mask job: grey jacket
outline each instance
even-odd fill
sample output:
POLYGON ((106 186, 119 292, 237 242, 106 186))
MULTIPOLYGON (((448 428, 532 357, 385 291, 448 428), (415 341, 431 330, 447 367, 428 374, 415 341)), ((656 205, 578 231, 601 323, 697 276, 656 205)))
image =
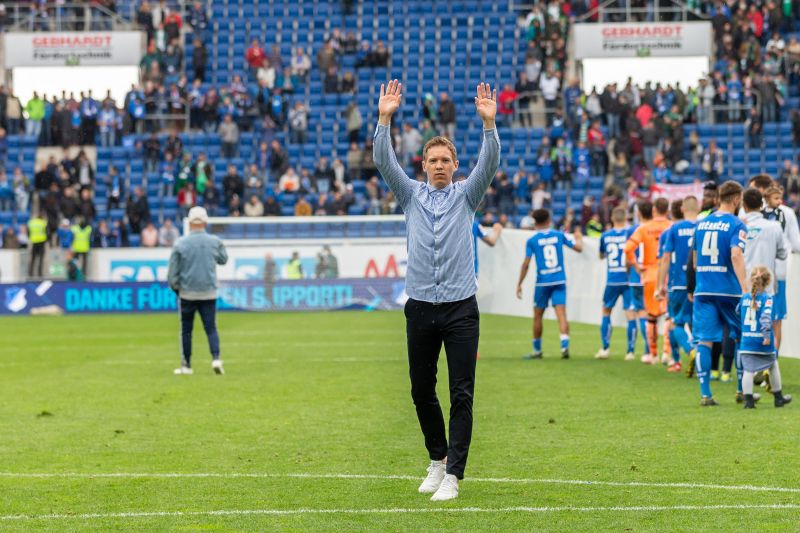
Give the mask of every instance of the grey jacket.
POLYGON ((787 258, 787 252, 781 227, 778 222, 766 220, 760 212, 750 212, 745 215, 744 220, 747 226, 747 240, 745 244, 745 257, 746 269, 748 277, 755 266, 766 266, 770 272, 775 273, 777 260, 787 258))
POLYGON ((216 271, 216 265, 223 265, 227 263, 228 257, 227 252, 222 242, 218 237, 208 234, 202 230, 196 230, 178 240, 174 247, 169 261, 168 278, 169 287, 173 290, 178 292, 181 298, 189 300, 201 300, 216 299, 217 280, 216 271))

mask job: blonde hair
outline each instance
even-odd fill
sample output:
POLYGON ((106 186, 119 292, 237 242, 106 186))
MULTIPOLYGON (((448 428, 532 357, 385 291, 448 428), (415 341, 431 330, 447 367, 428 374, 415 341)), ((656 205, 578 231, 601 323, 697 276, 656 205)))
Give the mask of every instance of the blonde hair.
POLYGON ((453 162, 457 161, 457 156, 456 149, 454 145, 448 138, 441 136, 436 136, 429 140, 425 145, 423 149, 423 160, 426 161, 429 148, 436 146, 443 146, 447 148, 451 153, 453 158, 453 162))
POLYGON ((772 275, 768 268, 764 266, 755 266, 751 272, 750 277, 751 292, 752 300, 751 307, 756 310, 758 306, 756 299, 757 295, 758 295, 765 291, 772 281, 772 275))

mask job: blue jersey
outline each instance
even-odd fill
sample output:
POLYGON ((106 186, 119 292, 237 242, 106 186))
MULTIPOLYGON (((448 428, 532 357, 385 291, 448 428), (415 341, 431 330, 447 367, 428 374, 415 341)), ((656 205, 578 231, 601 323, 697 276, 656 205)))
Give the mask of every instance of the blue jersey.
POLYGON ((473 239, 474 261, 474 270, 477 277, 478 271, 478 251, 477 247, 478 243, 478 239, 482 239, 484 235, 479 224, 477 220, 473 220, 472 231, 473 239))
POLYGON ((694 222, 686 220, 680 220, 671 226, 667 231, 661 235, 665 237, 663 252, 672 254, 668 272, 668 290, 687 290, 686 268, 692 244, 692 239, 696 227, 694 222))
POLYGON ((734 271, 731 259, 732 249, 737 247, 744 251, 747 233, 745 224, 736 216, 718 211, 711 214, 697 223, 695 234, 693 240, 693 249, 696 254, 696 282, 695 295, 726 296, 740 297, 742 293, 740 284, 734 271))
POLYGON ((563 245, 574 249, 574 240, 560 231, 551 229, 536 231, 526 244, 526 258, 535 257, 537 272, 536 286, 565 284, 566 280, 563 257, 563 245))
POLYGON ((740 353, 773 354, 776 350, 774 342, 772 323, 773 297, 764 291, 755 297, 757 305, 754 310, 752 306, 753 298, 750 293, 743 295, 738 307, 741 329, 741 337, 739 347, 740 353), (764 344, 764 339, 768 339, 768 344, 764 344))
MULTIPOLYGON (((630 285, 635 286, 642 286, 642 282, 640 274, 636 272, 635 268, 631 268, 629 272, 629 276, 628 280, 630 285)), ((627 229, 626 236, 629 238, 634 232, 638 228, 638 224, 632 226, 627 229)), ((638 263, 641 253, 641 246, 635 250, 635 256, 638 263)))
POLYGON ((628 239, 628 233, 627 229, 613 229, 603 232, 600 239, 600 252, 605 255, 607 270, 607 286, 622 285, 628 285, 628 277, 624 249, 625 244, 628 239))

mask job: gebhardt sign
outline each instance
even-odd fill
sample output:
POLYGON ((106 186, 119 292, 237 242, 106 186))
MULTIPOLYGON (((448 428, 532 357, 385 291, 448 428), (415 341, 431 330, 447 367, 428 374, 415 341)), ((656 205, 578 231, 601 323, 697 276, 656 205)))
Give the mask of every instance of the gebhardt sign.
POLYGON ((576 24, 573 30, 576 59, 626 57, 646 57, 711 56, 711 25, 707 22, 660 22, 656 23, 590 24, 576 24))
POLYGON ((111 66, 138 65, 142 55, 143 33, 129 30, 128 32, 84 32, 62 33, 8 33, 4 35, 5 64, 7 68, 27 66, 111 66))

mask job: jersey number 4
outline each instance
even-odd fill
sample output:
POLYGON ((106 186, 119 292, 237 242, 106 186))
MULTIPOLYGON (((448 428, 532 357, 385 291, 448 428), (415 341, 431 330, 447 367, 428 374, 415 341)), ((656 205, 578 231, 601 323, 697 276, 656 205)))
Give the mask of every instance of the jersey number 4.
POLYGON ((749 327, 751 332, 756 330, 757 325, 756 320, 756 310, 749 305, 746 310, 744 324, 749 327))
POLYGON ((718 264, 719 259, 718 236, 718 232, 709 232, 704 234, 702 243, 701 254, 708 257, 712 265, 718 264))

